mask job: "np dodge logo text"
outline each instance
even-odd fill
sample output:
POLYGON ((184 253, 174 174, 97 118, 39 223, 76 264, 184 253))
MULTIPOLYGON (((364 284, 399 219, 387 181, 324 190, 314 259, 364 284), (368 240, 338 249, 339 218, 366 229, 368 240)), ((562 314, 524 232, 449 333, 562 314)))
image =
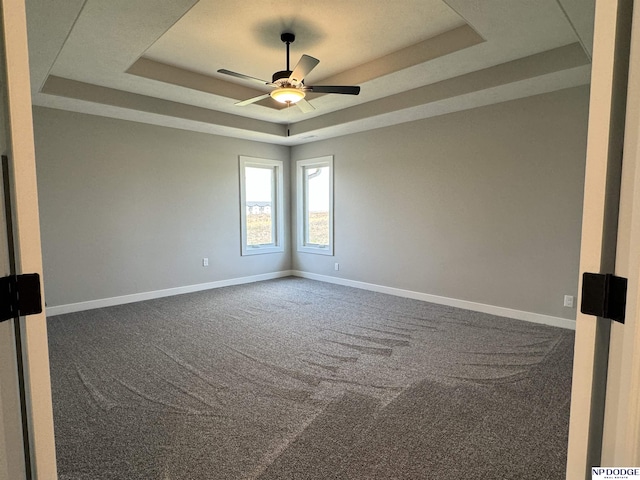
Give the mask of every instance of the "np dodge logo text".
POLYGON ((598 467, 592 467, 592 477, 595 478, 601 476, 608 478, 611 476, 625 476, 622 478, 629 478, 630 475, 632 479, 633 478, 640 478, 640 468, 624 468, 614 467, 610 468, 598 467))

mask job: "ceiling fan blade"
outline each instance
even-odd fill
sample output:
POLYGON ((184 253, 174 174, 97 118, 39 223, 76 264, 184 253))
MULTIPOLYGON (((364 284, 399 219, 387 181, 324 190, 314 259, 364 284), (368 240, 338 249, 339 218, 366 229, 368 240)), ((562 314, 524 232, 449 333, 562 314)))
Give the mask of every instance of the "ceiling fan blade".
POLYGON ((253 77, 242 74, 228 70, 224 69, 220 69, 216 72, 242 79, 247 80, 264 85, 275 85, 271 82, 270 82, 253 77))
POLYGON ((317 93, 332 93, 341 94, 358 95, 360 91, 360 86, 329 86, 323 85, 321 86, 305 86, 305 90, 317 93))
POLYGON ((296 105, 298 105, 300 109, 303 113, 308 113, 313 111, 316 109, 308 101, 303 98, 296 103, 296 105))
POLYGON ((267 98, 271 95, 268 93, 262 95, 245 100, 235 103, 236 106, 245 106, 259 101, 267 98))
POLYGON ((302 55, 302 56, 298 63, 293 70, 289 78, 289 82, 295 84, 299 83, 316 67, 319 62, 319 60, 315 58, 308 55, 302 55))

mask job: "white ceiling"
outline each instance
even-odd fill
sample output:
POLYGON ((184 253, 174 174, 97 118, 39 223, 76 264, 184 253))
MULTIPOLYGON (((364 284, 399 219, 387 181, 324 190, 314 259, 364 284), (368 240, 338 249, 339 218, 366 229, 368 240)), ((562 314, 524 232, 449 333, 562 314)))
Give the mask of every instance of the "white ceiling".
POLYGON ((241 2, 206 0, 67 0, 62 2, 27 0, 27 10, 33 103, 37 105, 280 144, 289 146, 589 83, 594 0, 297 0, 293 3, 274 0, 245 0, 241 2), (218 73, 220 67, 270 81, 273 73, 286 68, 285 45, 279 40, 281 32, 293 32, 297 38, 291 46, 291 68, 304 52, 321 60, 305 80, 306 85, 361 85, 360 96, 310 94, 306 97, 317 110, 303 114, 297 107, 281 108, 271 99, 240 108, 233 103, 268 92, 270 88, 218 73))

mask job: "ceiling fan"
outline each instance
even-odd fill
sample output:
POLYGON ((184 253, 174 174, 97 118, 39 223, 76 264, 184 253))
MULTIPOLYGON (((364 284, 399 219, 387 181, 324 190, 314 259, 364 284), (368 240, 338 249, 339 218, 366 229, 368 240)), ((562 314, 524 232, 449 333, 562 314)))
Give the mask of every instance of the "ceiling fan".
POLYGON ((238 102, 234 105, 243 106, 260 101, 270 96, 277 101, 288 105, 295 104, 305 113, 316 109, 304 98, 307 92, 358 95, 360 91, 360 86, 308 86, 304 85, 304 79, 318 64, 319 60, 308 55, 303 55, 293 70, 290 70, 289 61, 289 45, 295 41, 295 35, 291 33, 281 33, 281 41, 286 44, 286 70, 274 73, 270 82, 221 68, 217 72, 275 88, 272 92, 238 102))

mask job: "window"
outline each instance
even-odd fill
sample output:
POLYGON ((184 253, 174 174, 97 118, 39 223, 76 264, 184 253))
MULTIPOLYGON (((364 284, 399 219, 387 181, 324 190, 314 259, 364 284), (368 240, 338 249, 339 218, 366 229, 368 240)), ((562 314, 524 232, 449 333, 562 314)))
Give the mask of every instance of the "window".
POLYGON ((297 200, 298 212, 297 216, 298 232, 298 251, 318 254, 333 255, 333 156, 327 156, 314 159, 297 161, 297 200))
POLYGON ((242 245, 242 255, 247 255, 282 252, 284 251, 283 240, 283 161, 247 157, 241 156, 240 161, 241 227, 242 245))

